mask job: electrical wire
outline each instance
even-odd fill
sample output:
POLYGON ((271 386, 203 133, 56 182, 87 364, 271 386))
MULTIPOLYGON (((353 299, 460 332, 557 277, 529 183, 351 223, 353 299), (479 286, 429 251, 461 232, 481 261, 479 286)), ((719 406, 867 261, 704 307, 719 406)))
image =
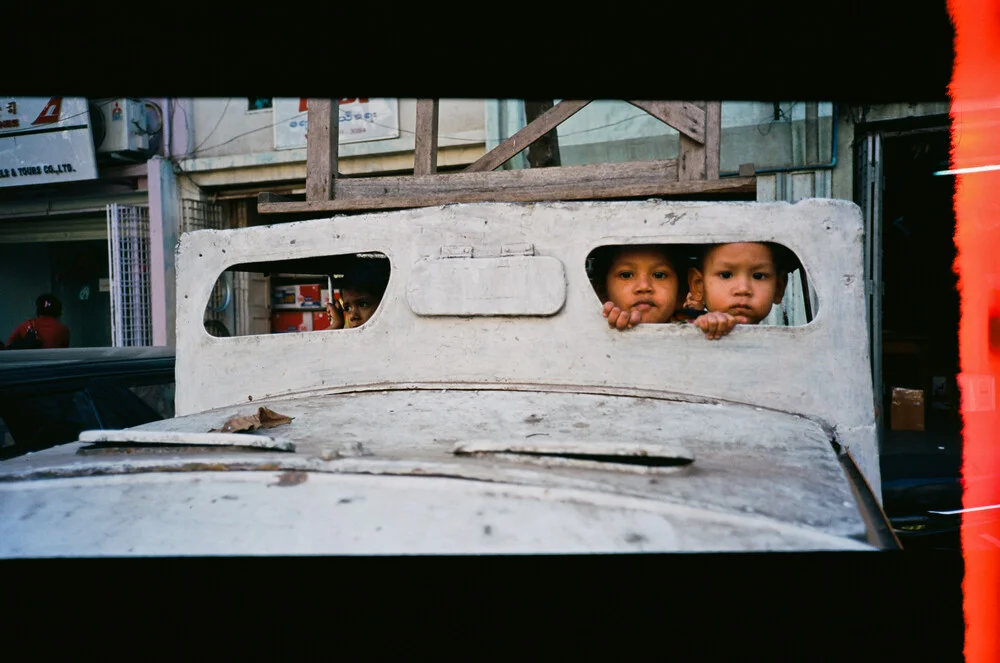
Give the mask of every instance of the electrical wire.
POLYGON ((787 111, 781 108, 779 101, 778 108, 778 118, 776 119, 769 115, 767 116, 757 124, 757 131, 762 136, 768 136, 775 122, 784 120, 791 121, 790 114, 792 110, 799 102, 792 102, 787 111), (761 128, 767 122, 767 131, 762 131, 761 128))
POLYGON ((225 106, 212 130, 200 144, 193 149, 192 153, 197 153, 199 150, 215 132, 219 127, 225 115, 232 100, 232 98, 228 98, 226 102, 225 106))

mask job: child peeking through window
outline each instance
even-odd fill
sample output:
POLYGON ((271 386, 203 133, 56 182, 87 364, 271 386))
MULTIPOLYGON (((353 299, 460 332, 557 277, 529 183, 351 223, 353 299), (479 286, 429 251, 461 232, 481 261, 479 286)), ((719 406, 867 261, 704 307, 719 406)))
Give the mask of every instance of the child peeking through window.
POLYGON ((629 329, 641 323, 691 323, 699 327, 711 341, 728 334, 737 324, 756 324, 768 315, 773 304, 780 303, 787 281, 788 259, 781 247, 765 243, 749 242, 711 245, 700 255, 697 267, 686 269, 687 261, 678 248, 667 245, 634 245, 602 247, 594 252, 592 271, 595 288, 604 304, 602 312, 610 327, 621 330, 629 329))

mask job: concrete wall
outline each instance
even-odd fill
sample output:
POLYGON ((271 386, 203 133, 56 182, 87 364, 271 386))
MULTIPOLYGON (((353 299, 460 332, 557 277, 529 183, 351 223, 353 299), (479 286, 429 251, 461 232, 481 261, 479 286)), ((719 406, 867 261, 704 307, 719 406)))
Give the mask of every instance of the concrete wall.
POLYGON ((856 113, 860 113, 859 118, 866 122, 876 122, 939 114, 948 114, 950 109, 950 102, 932 102, 928 103, 897 103, 872 106, 856 113))

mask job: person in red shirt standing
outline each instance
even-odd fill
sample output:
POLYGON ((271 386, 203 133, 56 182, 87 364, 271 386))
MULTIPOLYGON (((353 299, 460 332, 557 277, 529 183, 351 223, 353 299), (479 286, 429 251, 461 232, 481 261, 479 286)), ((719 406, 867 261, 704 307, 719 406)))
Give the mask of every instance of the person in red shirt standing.
POLYGON ((69 328, 58 320, 62 310, 61 301, 52 294, 46 293, 36 298, 36 318, 27 320, 19 325, 10 336, 7 341, 7 349, 29 348, 33 347, 46 349, 55 348, 69 348, 70 333, 69 328), (38 338, 36 343, 33 338, 38 338))

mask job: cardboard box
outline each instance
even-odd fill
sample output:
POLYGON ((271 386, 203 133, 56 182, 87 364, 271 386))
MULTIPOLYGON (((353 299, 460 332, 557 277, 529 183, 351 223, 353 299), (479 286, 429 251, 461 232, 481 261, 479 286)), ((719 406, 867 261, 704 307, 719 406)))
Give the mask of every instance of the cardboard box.
POLYGON ((275 286, 272 290, 272 306, 294 306, 296 298, 296 286, 292 285, 287 286, 275 286))
POLYGON ((328 329, 330 325, 329 317, 325 311, 280 311, 272 314, 272 333, 282 333, 316 331, 328 329))
POLYGON ((313 326, 313 331, 316 331, 328 329, 330 325, 330 320, 325 310, 321 312, 315 312, 311 313, 313 320, 312 324, 313 326))
POLYGON ((311 284, 275 286, 272 290, 272 305, 276 307, 291 307, 317 309, 323 308, 324 304, 321 300, 322 284, 311 284))
POLYGON ((922 390, 897 388, 892 388, 891 410, 890 419, 891 429, 898 431, 908 430, 923 431, 925 419, 925 396, 922 390))
POLYGON ((304 332, 309 331, 313 331, 314 312, 281 311, 272 313, 271 323, 272 333, 304 332))
POLYGON ((295 302, 297 306, 305 308, 322 308, 321 297, 322 284, 312 284, 295 286, 297 289, 295 302))

